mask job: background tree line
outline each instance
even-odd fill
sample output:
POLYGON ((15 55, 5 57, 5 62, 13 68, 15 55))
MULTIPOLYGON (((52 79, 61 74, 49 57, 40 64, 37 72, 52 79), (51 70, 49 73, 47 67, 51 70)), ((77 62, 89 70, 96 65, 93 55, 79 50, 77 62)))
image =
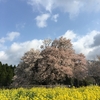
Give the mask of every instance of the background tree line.
POLYGON ((10 85, 12 81, 13 75, 14 77, 14 70, 16 66, 14 66, 6 64, 2 64, 2 62, 0 62, 0 87, 6 87, 10 85))

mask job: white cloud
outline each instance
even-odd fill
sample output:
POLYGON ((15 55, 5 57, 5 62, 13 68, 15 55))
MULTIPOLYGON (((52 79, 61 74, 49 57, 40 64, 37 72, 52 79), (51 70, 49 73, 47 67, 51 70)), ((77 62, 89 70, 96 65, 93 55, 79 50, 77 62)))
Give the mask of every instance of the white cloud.
POLYGON ((5 38, 3 36, 0 40, 0 43, 4 43, 5 42, 5 38))
POLYGON ((62 36, 68 39, 71 39, 73 42, 75 38, 76 39, 77 36, 76 35, 72 30, 69 30, 62 36))
MULTIPOLYGON (((98 36, 100 36, 100 32, 95 30, 94 30, 90 32, 85 35, 81 36, 75 33, 71 30, 67 30, 69 31, 65 32, 65 34, 61 36, 68 38, 73 40, 72 41, 73 47, 77 54, 78 53, 83 53, 86 57, 88 59, 94 59, 96 55, 100 55, 100 42, 98 36)), ((20 58, 24 55, 24 53, 30 50, 31 48, 38 49, 40 48, 40 44, 41 45, 43 40, 39 40, 35 39, 33 40, 20 43, 15 43, 17 42, 12 43, 12 44, 10 47, 6 47, 8 48, 4 51, 2 51, 4 50, 0 51, 0 61, 3 63, 14 64, 12 65, 17 64, 20 62, 20 58)), ((11 39, 12 41, 12 38, 11 39)))
POLYGON ((8 58, 5 52, 4 51, 0 51, 0 61, 7 60, 8 58))
POLYGON ((10 32, 12 33, 8 33, 6 38, 4 39, 12 41, 21 34, 18 32, 10 32))
POLYGON ((59 17, 59 14, 56 14, 52 16, 52 20, 56 22, 57 22, 57 18, 59 17))
POLYGON ((9 33, 8 33, 6 37, 2 37, 0 40, 0 44, 5 43, 7 41, 12 41, 21 34, 18 32, 11 32, 9 33))
POLYGON ((93 50, 88 53, 87 58, 92 59, 90 60, 95 60, 98 54, 100 57, 100 44, 99 46, 94 48, 93 50))
POLYGON ((54 1, 52 0, 27 0, 27 3, 33 6, 33 9, 35 6, 37 10, 38 9, 40 12, 41 7, 45 8, 45 10, 51 12, 51 9, 52 11, 54 1))
POLYGON ((85 0, 83 2, 83 6, 84 4, 83 8, 84 7, 83 10, 91 12, 99 12, 100 10, 100 0, 94 0, 96 1, 92 0, 87 0, 89 1, 85 0))
POLYGON ((16 65, 20 62, 21 57, 23 56, 25 52, 29 51, 31 48, 38 49, 39 49, 41 44, 42 44, 42 40, 37 40, 35 39, 31 41, 27 41, 22 43, 14 43, 8 48, 4 51, 0 51, 0 61, 2 61, 2 63, 6 63, 16 65))
POLYGON ((34 7, 39 10, 41 11, 41 8, 43 12, 45 8, 46 11, 49 11, 51 14, 52 10, 56 9, 60 9, 61 11, 69 13, 71 19, 73 16, 77 16, 80 12, 84 11, 88 12, 86 11, 93 12, 100 12, 100 0, 87 0, 89 1, 85 0, 27 0, 28 4, 30 4, 34 9, 34 7))
POLYGON ((80 11, 80 8, 84 5, 81 4, 80 0, 60 0, 62 1, 58 0, 60 1, 56 0, 54 3, 54 4, 56 7, 57 8, 61 9, 62 12, 66 12, 69 13, 70 18, 74 17, 72 16, 77 16, 80 11))
POLYGON ((67 38, 68 40, 68 38, 71 39, 72 39, 73 48, 75 49, 76 53, 83 53, 86 57, 88 59, 93 59, 97 54, 100 55, 100 51, 99 53, 100 47, 100 43, 99 45, 100 41, 96 41, 95 43, 96 38, 94 37, 98 37, 96 36, 100 35, 100 32, 95 30, 91 31, 92 32, 85 34, 87 35, 82 36, 76 35, 73 31, 69 30, 63 35, 63 36, 67 38))
POLYGON ((35 20, 36 18, 36 23, 38 27, 43 28, 43 27, 47 27, 47 23, 46 22, 50 16, 50 14, 43 14, 41 15, 36 17, 35 20))

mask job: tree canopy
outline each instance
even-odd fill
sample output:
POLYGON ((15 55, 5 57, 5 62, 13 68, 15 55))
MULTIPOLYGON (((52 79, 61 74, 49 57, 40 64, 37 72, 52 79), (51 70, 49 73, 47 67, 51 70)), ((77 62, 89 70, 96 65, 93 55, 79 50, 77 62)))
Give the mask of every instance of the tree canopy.
POLYGON ((14 70, 16 66, 14 66, 6 64, 2 64, 2 62, 0 62, 0 87, 8 86, 12 83, 12 79, 14 75, 14 70))
POLYGON ((32 49, 24 54, 21 60, 22 60, 17 67, 15 71, 15 75, 13 79, 14 82, 13 82, 12 86, 32 85, 34 84, 43 85, 63 84, 71 84, 67 81, 71 79, 83 80, 87 75, 87 73, 86 60, 84 55, 80 53, 81 54, 76 54, 73 48, 70 40, 62 37, 61 38, 53 40, 49 39, 43 41, 43 45, 41 46, 41 50, 36 50, 32 49))

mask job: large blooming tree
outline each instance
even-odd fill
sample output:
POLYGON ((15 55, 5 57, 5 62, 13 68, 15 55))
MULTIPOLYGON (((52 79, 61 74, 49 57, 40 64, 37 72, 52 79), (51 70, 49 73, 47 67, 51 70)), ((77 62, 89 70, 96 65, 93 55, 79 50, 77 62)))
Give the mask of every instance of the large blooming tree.
POLYGON ((52 41, 49 39, 43 41, 43 45, 41 46, 41 50, 36 50, 36 51, 33 49, 25 53, 23 57, 22 56, 22 61, 18 66, 15 71, 15 75, 13 85, 17 84, 16 85, 16 86, 25 85, 35 84, 36 85, 44 85, 61 84, 71 84, 67 82, 69 81, 67 80, 74 79, 83 80, 86 76, 87 75, 86 60, 84 55, 82 54, 76 54, 72 47, 71 41, 68 39, 62 37, 58 39, 56 39, 52 41))

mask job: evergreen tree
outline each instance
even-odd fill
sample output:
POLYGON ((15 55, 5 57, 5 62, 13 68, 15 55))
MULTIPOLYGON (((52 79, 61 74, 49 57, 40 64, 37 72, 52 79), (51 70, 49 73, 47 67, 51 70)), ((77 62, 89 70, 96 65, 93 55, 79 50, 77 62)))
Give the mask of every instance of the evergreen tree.
POLYGON ((7 64, 2 64, 0 61, 0 87, 9 86, 11 84, 13 76, 14 76, 14 69, 17 67, 10 65, 10 66, 7 64))

